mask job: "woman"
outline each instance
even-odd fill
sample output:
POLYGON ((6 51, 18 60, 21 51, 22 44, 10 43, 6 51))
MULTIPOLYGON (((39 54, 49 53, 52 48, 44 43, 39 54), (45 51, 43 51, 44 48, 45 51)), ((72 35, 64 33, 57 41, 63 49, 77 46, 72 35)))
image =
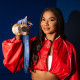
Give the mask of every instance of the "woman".
MULTIPOLYGON (((76 57, 76 52, 74 47, 71 43, 66 40, 65 41, 64 28, 64 24, 62 15, 59 9, 54 7, 50 7, 45 10, 44 11, 41 16, 39 30, 38 36, 30 39, 30 62, 29 69, 32 75, 32 77, 31 75, 32 80, 63 80, 79 80, 78 77, 78 73, 76 57)), ((22 39, 21 41, 20 36, 16 36, 15 38, 7 40, 3 42, 3 50, 4 60, 3 62, 6 67, 12 72, 15 73, 21 69, 22 67, 23 69, 23 56, 22 39)))

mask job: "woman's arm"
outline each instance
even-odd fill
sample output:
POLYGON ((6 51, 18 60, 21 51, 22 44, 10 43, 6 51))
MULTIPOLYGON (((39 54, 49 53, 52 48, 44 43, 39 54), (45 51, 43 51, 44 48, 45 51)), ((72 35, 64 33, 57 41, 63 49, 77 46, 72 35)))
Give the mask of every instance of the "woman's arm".
MULTIPOLYGON (((11 71, 12 73, 16 73, 16 72, 21 70, 23 67, 23 44, 21 38, 20 40, 20 36, 15 36, 14 38, 3 41, 2 46, 3 53, 4 57, 3 63, 7 69, 11 71)), ((37 38, 35 37, 29 39, 30 46, 31 48, 31 43, 37 38)))
POLYGON ((16 73, 18 71, 22 68, 23 68, 23 53, 22 55, 23 51, 22 44, 23 46, 22 41, 20 38, 20 36, 17 37, 16 35, 16 38, 14 38, 3 41, 2 46, 3 53, 4 57, 3 63, 7 69, 11 71, 12 73, 16 73))
POLYGON ((76 55, 76 51, 73 45, 72 46, 73 51, 72 58, 72 71, 71 76, 69 80, 79 80, 79 75, 78 74, 80 73, 78 73, 77 60, 76 55))

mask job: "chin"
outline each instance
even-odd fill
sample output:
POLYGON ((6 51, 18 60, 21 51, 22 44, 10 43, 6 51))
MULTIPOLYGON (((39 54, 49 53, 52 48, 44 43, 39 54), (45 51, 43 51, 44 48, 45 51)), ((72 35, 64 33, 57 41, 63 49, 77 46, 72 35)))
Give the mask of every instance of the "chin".
POLYGON ((51 34, 56 34, 56 32, 45 32, 43 33, 47 35, 47 34, 51 35, 49 34, 53 35, 51 34))
POLYGON ((44 34, 51 34, 48 32, 44 32, 44 34))

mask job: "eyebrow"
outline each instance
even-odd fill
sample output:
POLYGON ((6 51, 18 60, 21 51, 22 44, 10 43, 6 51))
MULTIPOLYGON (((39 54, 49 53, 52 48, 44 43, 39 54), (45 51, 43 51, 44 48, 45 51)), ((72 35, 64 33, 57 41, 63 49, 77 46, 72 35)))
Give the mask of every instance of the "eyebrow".
POLYGON ((51 17, 48 19, 54 19, 55 21, 56 17, 51 17))
MULTIPOLYGON (((49 17, 55 19, 57 18, 54 17, 49 17)), ((44 18, 43 16, 42 18, 44 18)))
POLYGON ((49 18, 54 18, 55 20, 55 17, 51 17, 49 18))

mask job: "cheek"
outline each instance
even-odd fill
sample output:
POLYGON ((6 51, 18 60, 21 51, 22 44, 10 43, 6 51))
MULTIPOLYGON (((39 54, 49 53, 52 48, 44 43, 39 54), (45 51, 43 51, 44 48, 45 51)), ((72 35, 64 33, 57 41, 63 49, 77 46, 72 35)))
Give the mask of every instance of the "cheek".
POLYGON ((41 22, 40 27, 41 25, 41 29, 42 28, 44 24, 41 22))
POLYGON ((50 26, 54 28, 58 27, 57 26, 57 22, 53 23, 51 23, 50 26))
POLYGON ((44 24, 42 21, 40 25, 43 26, 44 24))

